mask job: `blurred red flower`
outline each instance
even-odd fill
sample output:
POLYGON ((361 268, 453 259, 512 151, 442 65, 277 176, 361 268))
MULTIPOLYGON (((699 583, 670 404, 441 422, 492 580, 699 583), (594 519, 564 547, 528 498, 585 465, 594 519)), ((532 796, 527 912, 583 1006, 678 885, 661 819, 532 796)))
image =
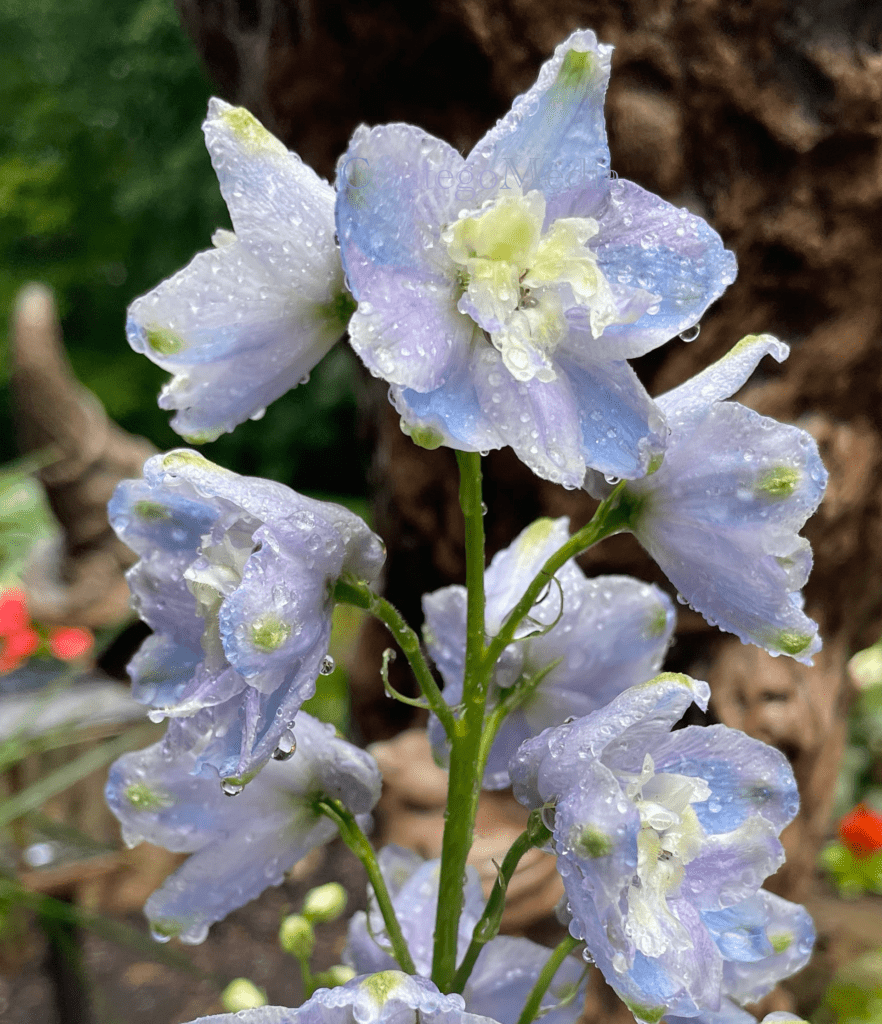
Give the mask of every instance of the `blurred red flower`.
POLYGON ((855 855, 862 856, 871 855, 882 848, 882 815, 860 803, 848 814, 841 819, 839 826, 839 835, 844 845, 850 849, 855 855))
POLYGON ((89 631, 74 627, 63 627, 50 630, 49 637, 49 643, 51 651, 57 658, 67 661, 77 659, 87 652, 93 645, 93 637, 89 631))

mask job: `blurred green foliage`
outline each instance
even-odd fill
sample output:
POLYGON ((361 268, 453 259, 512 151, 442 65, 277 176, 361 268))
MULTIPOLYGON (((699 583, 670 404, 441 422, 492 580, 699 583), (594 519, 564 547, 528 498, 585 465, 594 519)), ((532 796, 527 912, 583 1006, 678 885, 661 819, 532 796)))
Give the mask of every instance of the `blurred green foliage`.
MULTIPOLYGON (((163 449, 182 443, 154 402, 166 374, 129 349, 124 334, 126 304, 187 263, 195 252, 208 247, 213 230, 230 224, 203 142, 200 126, 212 88, 169 0, 0 0, 0 229, 0 354, 6 355, 8 317, 17 289, 28 280, 41 280, 56 290, 66 342, 77 376, 100 397, 111 416, 130 431, 146 435, 163 449)), ((315 371, 312 382, 273 405, 261 423, 248 424, 204 449, 207 456, 237 471, 275 477, 303 489, 352 494, 363 493, 364 475, 354 437, 351 352, 340 348, 315 371), (335 448, 334 460, 314 458, 324 448, 335 448)), ((0 463, 13 457, 7 358, 0 359, 0 463)))

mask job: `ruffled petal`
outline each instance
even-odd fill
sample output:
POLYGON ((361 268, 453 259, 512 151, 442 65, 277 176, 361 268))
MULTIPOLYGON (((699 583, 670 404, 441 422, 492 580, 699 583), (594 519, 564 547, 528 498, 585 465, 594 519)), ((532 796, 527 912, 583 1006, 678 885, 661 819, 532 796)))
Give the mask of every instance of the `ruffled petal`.
POLYGON ((292 819, 290 812, 283 812, 251 822, 242 834, 231 835, 194 854, 149 897, 144 909, 154 934, 164 937, 176 936, 183 942, 197 944, 203 942, 211 925, 258 896, 268 887, 281 884, 287 871, 312 849, 329 841, 336 833, 336 826, 327 819, 308 814, 292 819))
POLYGON ((541 190, 547 201, 546 225, 563 216, 593 216, 602 206, 608 192, 610 161, 603 110, 604 99, 609 79, 612 47, 598 43, 594 33, 585 29, 574 33, 556 48, 554 56, 544 64, 533 87, 514 101, 511 111, 475 146, 465 163, 479 185, 487 187, 493 179, 493 193, 512 194, 507 190, 541 190))
POLYGON ((460 451, 487 452, 503 447, 506 443, 481 403, 475 384, 475 369, 484 343, 475 336, 468 358, 452 369, 451 375, 443 385, 427 393, 391 385, 388 398, 401 416, 401 428, 418 444, 431 450, 445 444, 460 451))
POLYGON ((695 812, 707 834, 725 833, 737 828, 746 820, 758 814, 773 824, 777 832, 784 828, 798 812, 799 796, 792 770, 786 758, 779 750, 740 731, 720 725, 705 727, 691 726, 673 733, 659 744, 653 754, 656 770, 703 778, 711 788, 711 795, 706 801, 694 804, 695 812))
POLYGON ((724 248, 719 235, 703 219, 672 205, 628 181, 618 180, 610 183, 610 201, 599 219, 600 233, 593 243, 600 267, 621 303, 629 290, 653 296, 655 300, 635 321, 608 325, 602 337, 605 343, 618 349, 617 359, 632 358, 656 348, 699 320, 709 305, 716 300, 735 278, 736 266, 734 255, 724 248))
POLYGON ((754 961, 729 961, 724 968, 726 992, 731 998, 740 1003, 756 1002, 771 991, 778 982, 802 969, 811 957, 816 935, 812 919, 804 908, 761 889, 754 898, 762 906, 765 917, 765 932, 772 949, 770 955, 754 961))
POLYGON ((339 263, 334 236, 334 190, 295 154, 290 152, 247 111, 213 97, 203 127, 209 153, 238 238, 246 249, 280 279, 297 283, 298 290, 312 282, 328 290, 339 263))

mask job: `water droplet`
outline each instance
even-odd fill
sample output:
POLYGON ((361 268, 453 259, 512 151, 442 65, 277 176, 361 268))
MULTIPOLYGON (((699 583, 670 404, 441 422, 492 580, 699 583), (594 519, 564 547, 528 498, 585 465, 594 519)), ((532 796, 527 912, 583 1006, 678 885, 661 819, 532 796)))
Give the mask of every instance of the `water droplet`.
POLYGON ((700 323, 697 323, 679 333, 680 339, 685 342, 691 342, 696 340, 700 333, 700 323))
POLYGON ((282 735, 279 740, 278 744, 272 755, 273 759, 279 761, 287 761, 293 756, 296 750, 296 739, 293 731, 289 727, 282 735))
POLYGON ((224 779, 221 784, 221 787, 224 794, 228 796, 235 796, 241 793, 245 787, 243 783, 235 781, 231 779, 224 779))
POLYGON ((335 666, 335 661, 333 657, 327 654, 322 661, 319 672, 323 676, 327 676, 333 673, 335 666))

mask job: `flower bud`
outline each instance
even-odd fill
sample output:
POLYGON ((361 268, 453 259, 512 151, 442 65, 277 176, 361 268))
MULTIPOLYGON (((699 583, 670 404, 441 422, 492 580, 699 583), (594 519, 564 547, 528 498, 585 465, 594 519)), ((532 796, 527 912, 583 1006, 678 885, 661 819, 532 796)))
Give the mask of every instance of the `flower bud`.
POLYGON ((345 984, 356 976, 356 972, 351 966, 340 964, 333 966, 326 971, 316 974, 314 980, 319 987, 328 988, 334 988, 345 984))
POLYGON ((307 960, 314 949, 315 941, 314 931, 310 922, 303 915, 288 915, 282 922, 279 933, 279 941, 282 948, 288 953, 300 960, 307 960))
POLYGON ((236 978, 228 984, 221 994, 221 999, 225 1010, 230 1013, 242 1010, 261 1007, 267 1004, 266 992, 259 988, 251 981, 245 978, 236 978))
POLYGON ((303 916, 311 923, 322 923, 336 920, 344 911, 347 903, 347 895, 343 886, 336 882, 331 882, 312 889, 306 894, 303 906, 303 916))

